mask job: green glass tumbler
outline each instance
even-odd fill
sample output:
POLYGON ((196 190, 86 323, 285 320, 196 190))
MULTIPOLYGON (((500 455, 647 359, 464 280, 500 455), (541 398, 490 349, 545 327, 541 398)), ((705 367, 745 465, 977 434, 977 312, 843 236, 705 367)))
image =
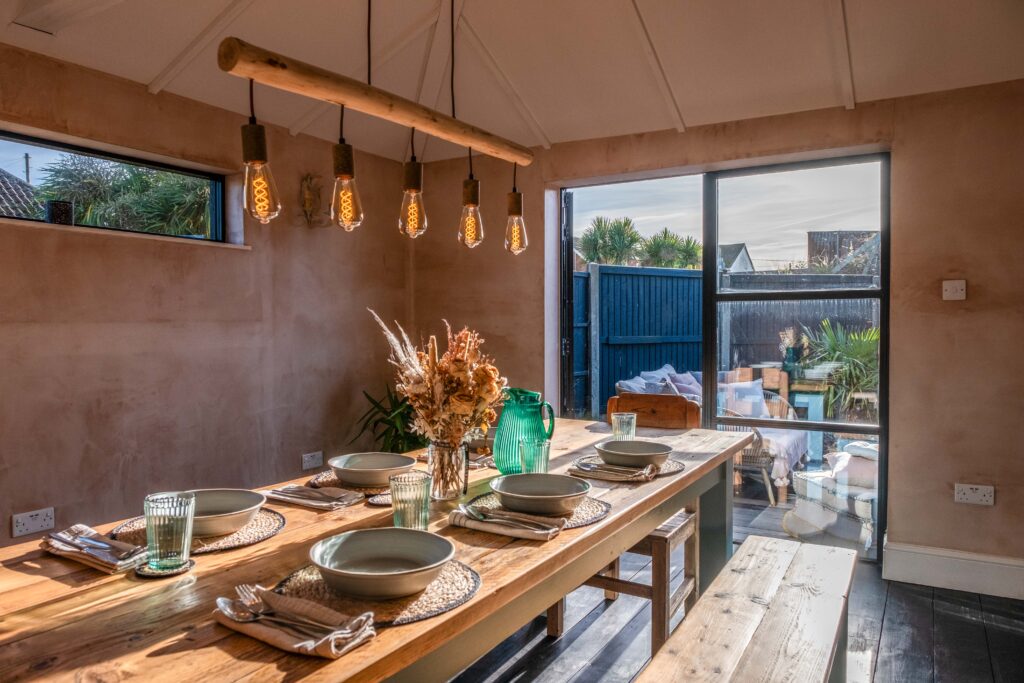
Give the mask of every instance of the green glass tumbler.
POLYGON ((520 465, 522 473, 547 473, 548 469, 550 450, 550 440, 544 439, 527 439, 525 438, 520 441, 519 447, 520 451, 520 465))
POLYGON ((397 474, 389 477, 393 515, 393 525, 397 528, 404 528, 426 530, 428 526, 429 516, 429 506, 432 476, 428 473, 417 469, 397 474))
POLYGON ((144 507, 148 552, 148 565, 151 569, 164 571, 178 569, 188 563, 191 549, 193 523, 195 507, 195 494, 191 492, 165 492, 147 495, 144 501, 144 507))

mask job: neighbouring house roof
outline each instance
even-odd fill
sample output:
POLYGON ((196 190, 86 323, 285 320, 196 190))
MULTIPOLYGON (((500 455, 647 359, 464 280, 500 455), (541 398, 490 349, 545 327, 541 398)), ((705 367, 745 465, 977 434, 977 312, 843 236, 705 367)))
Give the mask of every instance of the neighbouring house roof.
POLYGON ((723 270, 728 271, 749 272, 754 270, 749 254, 746 247, 745 243, 739 243, 735 244, 729 244, 719 245, 719 258, 722 263, 723 270))
POLYGON ((40 216, 41 208, 39 202, 35 199, 33 187, 16 176, 0 168, 0 215, 15 217, 27 217, 36 218, 40 216))

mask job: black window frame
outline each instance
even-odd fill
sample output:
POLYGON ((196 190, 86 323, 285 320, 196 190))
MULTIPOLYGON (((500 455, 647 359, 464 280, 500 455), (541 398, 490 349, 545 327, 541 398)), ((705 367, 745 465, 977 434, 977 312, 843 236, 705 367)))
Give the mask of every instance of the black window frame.
MULTIPOLYGON (((123 154, 99 150, 72 143, 67 143, 0 129, 0 140, 5 140, 117 162, 206 179, 211 183, 209 206, 210 210, 210 237, 190 235, 176 235, 132 229, 74 223, 72 227, 90 228, 114 232, 156 236, 202 242, 217 242, 222 243, 226 241, 225 222, 226 209, 225 196, 225 179, 224 175, 131 156, 123 154)), ((46 220, 15 216, 0 216, 6 219, 48 224, 46 220)))
POLYGON ((878 518, 876 531, 877 561, 882 563, 887 516, 889 416, 890 265, 891 158, 889 152, 875 153, 822 158, 806 161, 777 163, 705 172, 703 191, 703 374, 704 378, 702 402, 705 407, 717 406, 719 333, 718 326, 718 304, 733 301, 791 301, 853 299, 876 299, 879 303, 879 323, 881 338, 879 346, 879 404, 877 424, 778 419, 759 419, 719 416, 717 408, 702 410, 702 427, 715 430, 721 425, 859 434, 877 436, 879 440, 878 518), (846 289, 719 291, 718 254, 718 179, 874 162, 880 163, 880 260, 879 286, 875 288, 846 289))

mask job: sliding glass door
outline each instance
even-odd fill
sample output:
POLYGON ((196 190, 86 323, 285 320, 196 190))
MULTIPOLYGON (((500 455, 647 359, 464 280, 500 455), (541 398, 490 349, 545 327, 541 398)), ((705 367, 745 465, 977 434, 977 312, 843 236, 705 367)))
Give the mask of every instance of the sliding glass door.
POLYGON ((735 521, 738 541, 746 534, 773 535, 854 548, 864 557, 876 557, 885 519, 884 491, 887 399, 889 208, 889 156, 878 154, 804 163, 767 166, 707 173, 704 177, 704 317, 703 418, 707 427, 754 432, 755 441, 737 460, 735 521))

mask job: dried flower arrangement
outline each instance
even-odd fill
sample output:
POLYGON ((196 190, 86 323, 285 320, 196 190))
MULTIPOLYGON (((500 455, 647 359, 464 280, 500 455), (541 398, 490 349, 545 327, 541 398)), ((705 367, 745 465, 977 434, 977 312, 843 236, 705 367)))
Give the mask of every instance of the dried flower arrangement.
MULTIPOLYGON (((410 430, 426 437, 431 443, 459 450, 465 436, 470 430, 493 421, 496 416, 495 409, 501 404, 507 381, 480 348, 484 341, 478 333, 465 328, 454 335, 446 320, 447 348, 440 356, 436 337, 430 337, 425 349, 418 349, 397 322, 397 335, 371 310, 391 348, 390 362, 397 368, 397 391, 408 399, 414 413, 410 430)), ((450 491, 462 475, 459 466, 448 458, 432 464, 435 490, 450 491)))
POLYGON ((780 340, 779 349, 783 356, 785 356, 787 349, 797 347, 797 335, 795 329, 792 327, 788 327, 784 330, 779 332, 779 338, 780 340))

